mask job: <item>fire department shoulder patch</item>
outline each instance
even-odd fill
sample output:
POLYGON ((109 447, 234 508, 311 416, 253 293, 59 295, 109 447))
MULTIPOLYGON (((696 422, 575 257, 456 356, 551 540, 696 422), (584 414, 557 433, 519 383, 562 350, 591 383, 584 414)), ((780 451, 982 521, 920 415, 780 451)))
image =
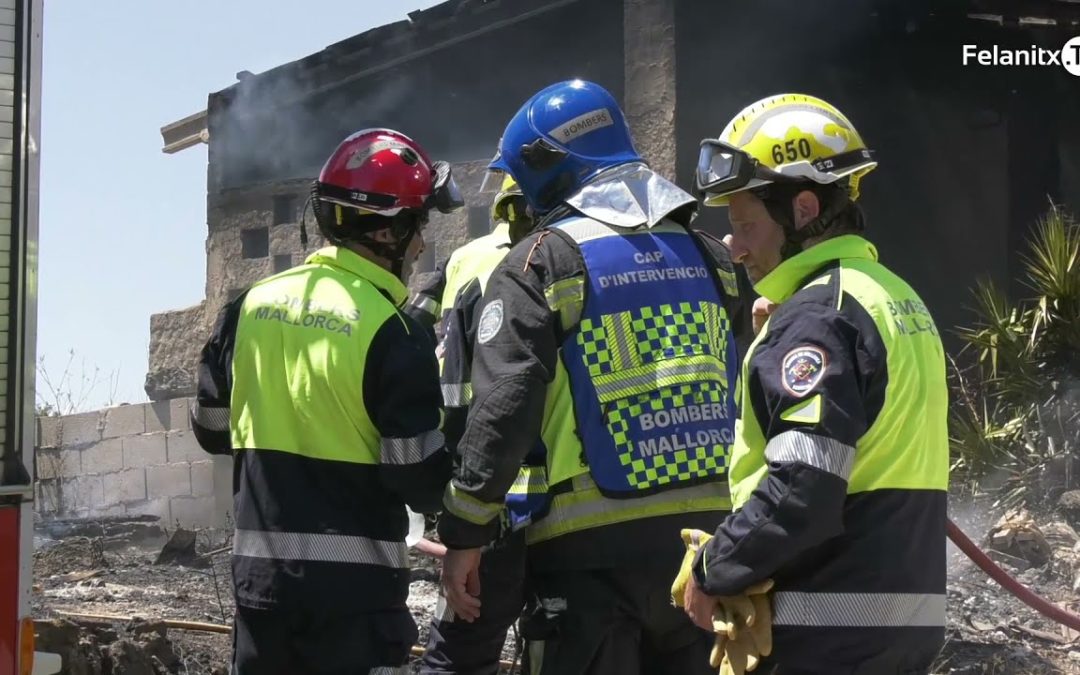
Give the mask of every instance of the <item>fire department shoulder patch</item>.
POLYGON ((480 319, 477 331, 477 339, 480 344, 485 344, 497 334, 503 323, 503 303, 501 299, 497 299, 487 305, 484 309, 480 319))
POLYGON ((798 397, 802 397, 811 391, 821 379, 827 369, 827 357, 825 351, 818 347, 809 345, 802 345, 791 350, 786 354, 782 362, 782 384, 788 392, 798 397))

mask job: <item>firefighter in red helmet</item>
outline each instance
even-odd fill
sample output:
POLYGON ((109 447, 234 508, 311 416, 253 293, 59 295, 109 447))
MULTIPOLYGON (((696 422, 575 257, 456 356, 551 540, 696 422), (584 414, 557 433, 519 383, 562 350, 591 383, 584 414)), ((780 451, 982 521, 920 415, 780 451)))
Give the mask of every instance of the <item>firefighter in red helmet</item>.
POLYGON ((451 464, 439 427, 441 399, 434 349, 425 331, 399 309, 408 298, 404 280, 423 245, 423 230, 432 209, 447 213, 463 205, 447 164, 433 161, 415 141, 395 131, 374 128, 351 135, 333 152, 311 190, 317 224, 330 245, 310 255, 304 264, 258 282, 224 308, 202 353, 192 422, 195 435, 209 453, 234 453, 235 532, 232 557, 236 604, 233 675, 394 673, 405 663, 418 632, 406 605, 409 577, 405 540, 408 529, 406 505, 419 512, 439 511, 451 464))

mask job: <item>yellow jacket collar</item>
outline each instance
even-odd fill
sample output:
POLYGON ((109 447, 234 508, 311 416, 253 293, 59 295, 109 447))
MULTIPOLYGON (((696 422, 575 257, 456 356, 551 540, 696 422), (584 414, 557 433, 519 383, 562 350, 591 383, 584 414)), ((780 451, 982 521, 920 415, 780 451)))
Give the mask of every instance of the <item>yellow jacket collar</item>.
POLYGON ((404 283, 389 271, 373 262, 346 248, 335 246, 330 246, 318 250, 307 257, 306 263, 332 266, 364 279, 389 294, 395 305, 400 306, 408 299, 408 290, 404 283))
POLYGON ((842 235, 814 245, 783 262, 758 282, 753 288, 760 295, 775 303, 782 303, 792 296, 813 273, 832 261, 846 259, 861 259, 878 260, 878 254, 875 246, 859 235, 842 235))

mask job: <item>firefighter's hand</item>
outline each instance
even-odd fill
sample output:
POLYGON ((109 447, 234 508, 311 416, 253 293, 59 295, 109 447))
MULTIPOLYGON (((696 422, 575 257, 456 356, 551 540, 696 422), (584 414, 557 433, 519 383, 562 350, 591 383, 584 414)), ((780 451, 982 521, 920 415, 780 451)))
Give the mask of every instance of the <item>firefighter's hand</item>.
POLYGON ((480 584, 478 571, 482 551, 481 547, 470 549, 448 549, 443 560, 441 581, 446 599, 456 616, 469 623, 473 622, 480 615, 480 584))
POLYGON ((683 606, 688 616, 695 625, 710 632, 713 632, 713 615, 718 603, 717 599, 706 594, 697 584, 694 575, 690 573, 686 584, 683 601, 683 606))
POLYGON ((751 586, 738 595, 714 598, 718 602, 713 618, 713 630, 716 635, 714 647, 710 656, 710 665, 720 668, 720 675, 740 675, 755 670, 761 659, 772 653, 772 611, 768 595, 774 583, 769 579, 751 586))
POLYGON ((760 297, 755 300, 752 310, 752 321, 753 331, 756 336, 763 327, 765 322, 778 305, 763 297, 760 297))

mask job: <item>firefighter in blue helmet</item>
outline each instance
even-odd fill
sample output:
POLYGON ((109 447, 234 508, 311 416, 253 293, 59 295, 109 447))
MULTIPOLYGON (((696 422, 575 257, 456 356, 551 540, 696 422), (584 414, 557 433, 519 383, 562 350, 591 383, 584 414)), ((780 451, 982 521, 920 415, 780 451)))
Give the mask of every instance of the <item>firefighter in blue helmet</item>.
POLYGON ((736 336, 750 326, 727 248, 721 242, 688 229, 697 207, 694 198, 651 170, 635 150, 626 121, 614 98, 597 84, 576 80, 553 85, 532 96, 509 122, 490 167, 497 186, 507 174, 515 179, 536 220, 536 230, 515 246, 489 277, 481 302, 472 365, 472 403, 458 450, 460 459, 446 495, 438 532, 448 549, 443 572, 444 592, 456 615, 469 622, 484 613, 478 569, 482 549, 497 535, 504 505, 524 524, 533 601, 522 622, 530 673, 568 675, 591 673, 707 673, 711 638, 669 603, 669 570, 682 556, 681 530, 689 520, 713 529, 730 509, 726 472, 734 431, 733 380, 737 372, 736 336))

